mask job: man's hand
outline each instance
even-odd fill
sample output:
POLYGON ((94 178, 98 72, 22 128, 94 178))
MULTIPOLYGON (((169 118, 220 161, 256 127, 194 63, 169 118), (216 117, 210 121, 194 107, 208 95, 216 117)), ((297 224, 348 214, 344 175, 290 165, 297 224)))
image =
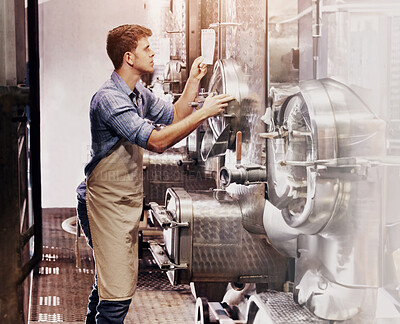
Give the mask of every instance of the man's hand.
POLYGON ((193 63, 191 68, 189 78, 192 78, 199 81, 202 79, 207 72, 207 65, 204 63, 203 62, 204 58, 200 56, 201 57, 196 58, 193 63))
POLYGON ((223 94, 217 95, 210 94, 206 99, 200 111, 201 111, 206 114, 206 118, 214 116, 224 112, 226 107, 228 106, 228 102, 235 99, 234 97, 227 94, 223 94))
POLYGON ((228 102, 235 99, 234 97, 225 94, 219 95, 210 94, 205 100, 202 108, 188 115, 184 118, 159 130, 153 130, 150 135, 147 142, 147 149, 156 152, 161 153, 165 150, 178 142, 188 135, 200 125, 205 120, 210 117, 223 113, 228 104, 228 102))

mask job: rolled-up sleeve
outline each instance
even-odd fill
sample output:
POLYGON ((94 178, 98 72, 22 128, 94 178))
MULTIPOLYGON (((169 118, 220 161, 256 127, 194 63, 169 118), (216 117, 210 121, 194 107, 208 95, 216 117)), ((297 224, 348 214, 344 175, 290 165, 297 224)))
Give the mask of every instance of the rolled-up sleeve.
POLYGON ((120 136, 126 139, 133 144, 136 144, 146 149, 148 138, 155 127, 149 123, 139 115, 133 104, 129 100, 129 96, 127 99, 123 94, 117 93, 110 93, 103 95, 99 103, 99 110, 102 115, 101 117, 109 128, 120 136))

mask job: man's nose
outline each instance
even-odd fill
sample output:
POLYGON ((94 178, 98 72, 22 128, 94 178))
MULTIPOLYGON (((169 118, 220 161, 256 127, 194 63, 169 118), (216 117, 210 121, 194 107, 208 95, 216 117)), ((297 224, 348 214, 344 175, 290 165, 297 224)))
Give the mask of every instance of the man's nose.
POLYGON ((154 57, 155 54, 156 53, 151 50, 150 55, 150 57, 154 57))

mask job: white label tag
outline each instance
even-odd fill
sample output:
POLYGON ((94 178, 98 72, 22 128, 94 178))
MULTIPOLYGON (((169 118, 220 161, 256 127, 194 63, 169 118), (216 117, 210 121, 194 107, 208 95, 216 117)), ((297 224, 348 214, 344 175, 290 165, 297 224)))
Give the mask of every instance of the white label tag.
POLYGON ((215 30, 211 29, 202 29, 201 32, 201 55, 204 59, 203 63, 211 65, 213 64, 214 53, 215 49, 215 30))

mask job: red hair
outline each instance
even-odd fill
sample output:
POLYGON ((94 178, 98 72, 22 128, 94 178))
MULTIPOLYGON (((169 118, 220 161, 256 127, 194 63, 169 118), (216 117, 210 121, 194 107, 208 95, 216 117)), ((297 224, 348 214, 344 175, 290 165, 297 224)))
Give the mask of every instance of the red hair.
POLYGON ((144 37, 149 37, 152 35, 152 31, 145 27, 138 25, 130 25, 126 24, 117 27, 109 31, 107 37, 107 43, 106 47, 107 53, 111 60, 113 64, 115 69, 119 69, 122 65, 123 57, 126 52, 133 51, 136 49, 139 40, 144 37))

